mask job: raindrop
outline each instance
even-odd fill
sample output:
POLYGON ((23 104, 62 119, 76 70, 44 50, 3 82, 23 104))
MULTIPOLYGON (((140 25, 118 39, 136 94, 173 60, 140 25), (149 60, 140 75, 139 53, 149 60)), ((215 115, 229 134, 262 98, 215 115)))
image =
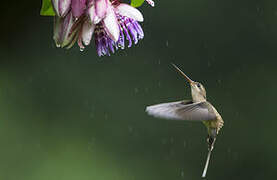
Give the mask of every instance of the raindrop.
POLYGON ((128 130, 130 134, 131 133, 133 132, 133 127, 132 126, 128 126, 128 130))
POLYGON ((146 94, 148 92, 148 88, 146 86, 145 90, 146 94))
MULTIPOLYGON (((261 7, 257 7, 257 13, 261 15, 263 14, 263 9, 261 7)), ((276 16, 276 11, 275 14, 276 16)))
POLYGON ((95 138, 91 138, 91 141, 88 142, 88 150, 92 151, 90 150, 92 150, 94 145, 95 145, 95 141, 96 139, 95 138))
POLYGON ((61 47, 61 44, 56 43, 56 47, 59 48, 61 47))
POLYGON ((48 68, 44 68, 44 72, 47 73, 49 72, 49 69, 48 68))
POLYGON ((174 138, 172 136, 170 139, 170 143, 173 144, 174 142, 174 138))
POLYGON ((41 148, 41 144, 39 143, 37 143, 36 146, 36 148, 40 149, 41 148))
POLYGON ((236 74, 242 73, 241 72, 241 67, 238 67, 236 70, 236 74))
POLYGON ((168 39, 166 42, 166 45, 168 48, 169 44, 168 39))
POLYGON ((80 47, 80 51, 83 52, 85 48, 84 47, 80 47))
POLYGON ((181 170, 181 177, 184 178, 184 170, 181 170))
POLYGON ((89 101, 87 100, 84 101, 84 106, 89 106, 89 101))
POLYGON ((42 93, 46 93, 47 91, 46 87, 42 87, 42 91, 41 89, 42 93))
POLYGON ((166 138, 162 138, 161 142, 162 142, 163 145, 167 144, 167 139, 166 138))
POLYGON ((135 95, 136 94, 137 94, 139 90, 138 88, 134 88, 135 95))
POLYGON ((187 144, 185 140, 183 143, 184 148, 186 148, 187 144))
POLYGON ((158 83, 158 87, 161 87, 161 82, 159 81, 158 83))
POLYGON ((231 153, 231 148, 228 148, 227 151, 229 153, 231 153))
POLYGON ((238 160, 238 153, 236 152, 233 153, 233 158, 234 160, 238 160))
POLYGON ((208 61, 208 67, 211 67, 211 63, 212 62, 208 61))
POLYGON ((28 82, 31 83, 33 82, 33 78, 31 77, 29 77, 28 82))
POLYGON ((120 49, 124 49, 124 46, 120 44, 118 44, 118 46, 120 49))
POLYGON ((169 154, 171 157, 175 155, 175 150, 172 148, 171 147, 169 154))
POLYGON ((93 112, 92 111, 89 115, 90 119, 93 119, 95 116, 93 112))

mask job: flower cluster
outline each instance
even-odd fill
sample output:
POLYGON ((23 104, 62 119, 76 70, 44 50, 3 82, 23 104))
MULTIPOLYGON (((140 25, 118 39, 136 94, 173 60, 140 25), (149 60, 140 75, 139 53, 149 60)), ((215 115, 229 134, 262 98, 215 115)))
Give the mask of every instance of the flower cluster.
MULTIPOLYGON (((109 55, 119 48, 124 49, 125 47, 125 40, 129 41, 127 47, 131 47, 133 43, 137 44, 139 40, 143 38, 144 34, 139 22, 143 22, 143 15, 135 8, 127 4, 119 2, 121 0, 52 0, 52 4, 56 14, 54 21, 54 35, 53 37, 57 47, 64 47, 68 48, 72 47, 75 43, 77 41, 81 51, 90 44, 93 36, 94 38, 97 52, 99 56, 109 55)), ((154 6, 154 2, 151 0, 146 0, 150 5, 154 6)))

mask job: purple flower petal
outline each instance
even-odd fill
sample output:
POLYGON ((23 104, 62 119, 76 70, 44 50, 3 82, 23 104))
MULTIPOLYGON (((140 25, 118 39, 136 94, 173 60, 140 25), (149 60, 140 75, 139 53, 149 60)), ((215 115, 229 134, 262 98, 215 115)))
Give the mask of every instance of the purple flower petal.
POLYGON ((96 49, 99 56, 109 55, 110 57, 110 52, 114 53, 115 52, 114 47, 116 47, 116 43, 110 38, 109 37, 105 31, 104 27, 100 24, 97 24, 95 28, 95 32, 94 33, 96 49))
POLYGON ((129 20, 132 22, 133 26, 137 32, 138 33, 138 37, 139 39, 143 39, 144 35, 144 33, 140 25, 137 21, 133 20, 129 20))
POLYGON ((72 0, 71 5, 73 15, 75 18, 79 18, 84 12, 86 8, 86 6, 87 0, 72 0))
POLYGON ((134 27, 133 26, 133 25, 129 20, 126 24, 127 27, 129 32, 130 32, 134 42, 136 45, 138 42, 138 37, 137 39, 138 34, 134 27))
POLYGON ((113 41, 110 39, 107 40, 107 41, 109 49, 110 49, 113 54, 115 51, 113 45, 114 47, 114 41, 113 41))
POLYGON ((120 29, 120 36, 118 42, 117 40, 116 48, 119 47, 122 49, 123 49, 125 48, 124 35, 121 27, 120 29))
POLYGON ((122 25, 122 27, 126 36, 126 38, 128 41, 129 42, 128 47, 130 48, 132 45, 132 41, 127 29, 125 25, 122 25))

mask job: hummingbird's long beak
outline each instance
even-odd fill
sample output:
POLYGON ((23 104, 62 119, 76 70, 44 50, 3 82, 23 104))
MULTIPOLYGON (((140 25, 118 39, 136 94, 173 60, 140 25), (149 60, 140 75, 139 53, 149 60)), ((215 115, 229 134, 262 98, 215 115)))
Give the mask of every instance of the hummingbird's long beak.
POLYGON ((181 73, 190 84, 194 83, 194 81, 189 78, 182 70, 178 68, 175 64, 171 63, 179 73, 181 73))

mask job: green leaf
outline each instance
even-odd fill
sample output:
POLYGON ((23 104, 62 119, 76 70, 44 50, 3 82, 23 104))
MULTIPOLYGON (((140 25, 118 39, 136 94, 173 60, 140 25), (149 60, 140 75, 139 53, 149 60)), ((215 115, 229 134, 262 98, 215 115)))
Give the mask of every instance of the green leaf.
POLYGON ((42 0, 42 5, 40 13, 40 15, 45 16, 55 16, 55 13, 52 6, 51 0, 42 0))
POLYGON ((145 0, 131 0, 131 6, 136 7, 138 7, 142 5, 144 1, 145 0))

